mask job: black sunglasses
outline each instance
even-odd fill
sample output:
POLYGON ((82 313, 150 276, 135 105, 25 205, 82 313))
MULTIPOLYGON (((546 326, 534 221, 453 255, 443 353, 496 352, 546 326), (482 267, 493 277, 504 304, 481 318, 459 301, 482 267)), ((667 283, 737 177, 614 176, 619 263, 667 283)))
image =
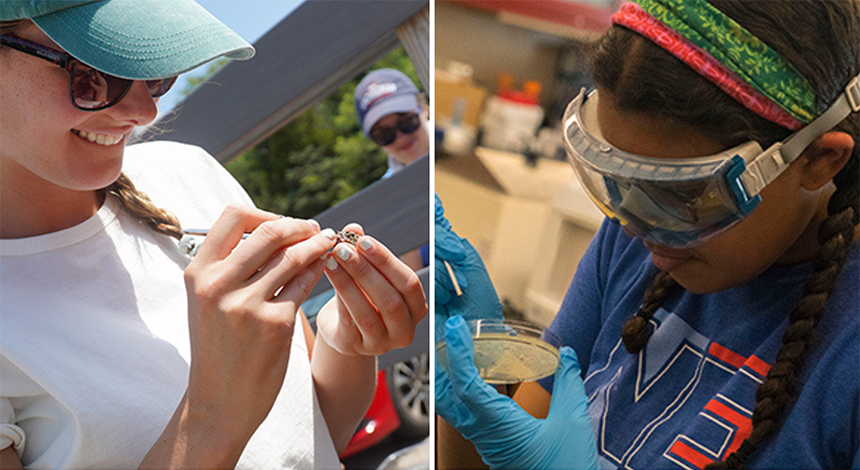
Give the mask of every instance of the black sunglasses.
POLYGON ((421 123, 420 116, 416 113, 406 113, 399 117, 395 126, 387 127, 376 125, 371 129, 370 134, 371 139, 379 145, 384 146, 391 145, 396 139, 398 130, 404 134, 410 134, 419 128, 421 123))
MULTIPOLYGON (((126 79, 113 76, 95 69, 81 62, 70 55, 12 35, 1 35, 0 41, 2 45, 48 61, 68 71, 70 98, 74 106, 81 111, 96 111, 105 109, 116 104, 124 97, 131 87, 134 80, 126 79)), ((168 78, 151 80, 144 80, 152 98, 156 98, 165 94, 175 82, 177 76, 168 78)))

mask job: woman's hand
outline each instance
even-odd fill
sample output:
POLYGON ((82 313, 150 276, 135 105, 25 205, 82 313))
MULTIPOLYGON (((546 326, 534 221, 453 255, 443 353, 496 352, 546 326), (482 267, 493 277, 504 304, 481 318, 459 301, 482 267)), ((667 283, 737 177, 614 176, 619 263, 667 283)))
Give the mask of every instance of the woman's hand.
POLYGON ((286 372, 292 337, 298 309, 322 274, 324 263, 320 257, 335 245, 335 233, 330 230, 320 232, 317 222, 287 218, 253 209, 230 206, 212 227, 199 251, 185 271, 188 298, 191 347, 191 363, 186 407, 212 415, 210 419, 223 421, 225 427, 247 439, 267 415, 281 388, 286 372), (243 242, 242 234, 252 232, 243 242))
POLYGON ((356 224, 351 224, 344 228, 361 236, 356 246, 342 242, 328 255, 326 273, 336 292, 336 296, 322 308, 317 317, 318 336, 341 354, 352 355, 378 356, 390 350, 407 346, 412 342, 416 326, 429 311, 422 287, 416 274, 378 241, 369 236, 365 236, 362 227, 356 224))

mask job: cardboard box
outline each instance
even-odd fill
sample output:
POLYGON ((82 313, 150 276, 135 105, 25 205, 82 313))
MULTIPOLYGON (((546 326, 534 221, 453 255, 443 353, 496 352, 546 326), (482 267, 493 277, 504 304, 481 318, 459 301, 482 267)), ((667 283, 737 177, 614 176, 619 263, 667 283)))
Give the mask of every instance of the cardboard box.
POLYGON ((436 119, 440 121, 449 121, 453 117, 456 101, 462 98, 465 102, 465 107, 463 113, 463 123, 476 129, 478 126, 484 102, 487 96, 487 89, 464 81, 452 81, 435 78, 434 100, 436 119))

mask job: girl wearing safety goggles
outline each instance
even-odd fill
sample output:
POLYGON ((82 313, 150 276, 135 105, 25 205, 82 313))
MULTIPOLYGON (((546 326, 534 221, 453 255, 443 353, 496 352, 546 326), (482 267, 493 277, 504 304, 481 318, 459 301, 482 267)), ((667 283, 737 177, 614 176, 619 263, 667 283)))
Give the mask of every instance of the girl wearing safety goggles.
MULTIPOLYGON (((591 62, 597 91, 581 93, 569 106, 564 118, 564 145, 579 181, 607 218, 577 270, 573 283, 550 330, 566 343, 556 378, 522 385, 512 401, 495 393, 465 364, 437 375, 437 411, 475 445, 486 464, 504 468, 860 468, 860 320, 858 240, 860 169, 860 1, 771 1, 637 0, 622 5, 609 32, 597 42, 591 62)), ((449 320, 446 340, 467 355, 471 340, 463 321, 449 320)))
POLYGON ((352 436, 374 393, 377 355, 409 343, 427 308, 417 276, 356 224, 346 227, 359 235, 355 245, 340 242, 332 229, 321 230, 317 222, 280 217, 257 209, 239 184, 203 149, 163 141, 125 147, 135 127, 149 124, 156 116, 156 99, 168 90, 178 74, 221 56, 249 60, 255 49, 191 0, 3 0, 0 6, 0 246, 0 468, 340 468, 338 455, 352 436), (319 312, 316 338, 299 306, 325 271, 338 295, 319 312), (179 251, 180 220, 189 227, 212 227, 193 260, 179 251))

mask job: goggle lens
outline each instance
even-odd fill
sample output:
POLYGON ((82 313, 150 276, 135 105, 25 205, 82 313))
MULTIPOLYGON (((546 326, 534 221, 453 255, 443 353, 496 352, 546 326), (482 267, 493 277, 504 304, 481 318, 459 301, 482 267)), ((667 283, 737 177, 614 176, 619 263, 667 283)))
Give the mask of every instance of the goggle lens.
POLYGON ((565 125, 564 140, 568 158, 582 186, 601 211, 609 217, 620 221, 627 233, 661 245, 680 248, 693 246, 735 224, 745 216, 728 184, 728 176, 741 158, 738 154, 748 148, 761 153, 760 147, 738 147, 713 156, 678 159, 661 159, 630 154, 613 147, 603 139, 596 117, 596 94, 590 101, 583 91, 569 106, 564 118, 565 125))
MULTIPOLYGON (((116 77, 105 73, 77 61, 73 61, 69 69, 70 77, 69 85, 71 98, 76 108, 86 111, 94 111, 104 109, 116 104, 124 97, 131 87, 133 80, 116 77)), ((157 98, 166 94, 175 82, 177 77, 171 77, 163 79, 147 80, 145 82, 151 96, 157 98)))
POLYGON ((396 126, 390 127, 374 126, 370 133, 370 138, 380 146, 388 146, 396 140, 398 130, 404 134, 410 134, 415 131, 420 127, 420 116, 416 113, 409 113, 400 116, 397 122, 396 126))

